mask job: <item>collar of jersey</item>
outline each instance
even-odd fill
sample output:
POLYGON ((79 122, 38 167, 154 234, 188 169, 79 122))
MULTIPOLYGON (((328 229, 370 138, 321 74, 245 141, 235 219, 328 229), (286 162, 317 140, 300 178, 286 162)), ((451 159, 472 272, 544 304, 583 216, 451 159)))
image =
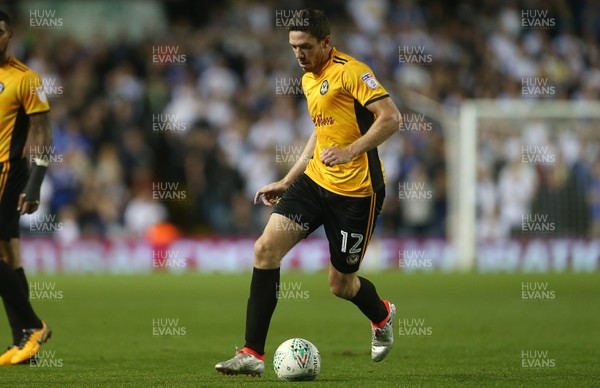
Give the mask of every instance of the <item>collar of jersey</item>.
POLYGON ((333 61, 334 57, 337 53, 337 51, 334 46, 332 49, 330 53, 330 57, 325 65, 321 69, 319 73, 310 73, 314 79, 318 79, 322 77, 325 72, 331 65, 333 61))
POLYGON ((11 65, 11 64, 15 59, 13 55, 10 55, 7 59, 7 61, 2 65, 0 65, 0 68, 5 67, 7 67, 11 65))

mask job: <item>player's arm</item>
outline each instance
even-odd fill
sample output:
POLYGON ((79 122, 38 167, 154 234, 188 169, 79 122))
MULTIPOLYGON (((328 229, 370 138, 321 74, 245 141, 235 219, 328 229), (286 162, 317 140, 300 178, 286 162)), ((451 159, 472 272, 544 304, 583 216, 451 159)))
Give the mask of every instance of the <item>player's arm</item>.
POLYGON ((316 132, 313 132, 307 143, 304 150, 299 158, 286 175, 282 180, 282 183, 287 187, 300 175, 305 171, 308 164, 314 153, 316 145, 316 132))
POLYGON ((35 151, 35 155, 30 155, 33 161, 25 188, 20 196, 17 210, 22 214, 30 214, 36 211, 39 205, 40 193, 41 185, 48 167, 49 155, 52 142, 52 131, 48 112, 42 112, 29 115, 29 134, 30 138, 29 143, 35 151))
POLYGON ((396 106, 390 97, 386 97, 369 104, 365 107, 377 117, 367 132, 348 146, 344 148, 333 147, 324 149, 321 153, 321 161, 327 166, 332 166, 349 162, 357 156, 374 148, 380 145, 397 131, 402 123, 402 117, 396 106))
POLYGON ((314 152, 316 145, 316 132, 313 132, 306 145, 301 155, 283 179, 279 181, 271 183, 259 189, 255 195, 254 204, 257 204, 261 196, 264 204, 270 206, 278 202, 279 198, 287 189, 296 178, 304 172, 314 152))

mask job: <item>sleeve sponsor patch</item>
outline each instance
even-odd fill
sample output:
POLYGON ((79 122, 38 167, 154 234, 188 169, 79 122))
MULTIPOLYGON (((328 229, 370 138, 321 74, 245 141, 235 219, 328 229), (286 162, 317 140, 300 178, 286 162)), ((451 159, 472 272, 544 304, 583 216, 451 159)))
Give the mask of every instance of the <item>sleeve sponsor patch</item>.
POLYGON ((43 103, 47 103, 47 99, 44 88, 42 85, 34 87, 39 100, 43 103))
POLYGON ((368 72, 361 75, 361 80, 366 83, 367 86, 372 89, 376 89, 379 86, 373 75, 369 72, 368 72))

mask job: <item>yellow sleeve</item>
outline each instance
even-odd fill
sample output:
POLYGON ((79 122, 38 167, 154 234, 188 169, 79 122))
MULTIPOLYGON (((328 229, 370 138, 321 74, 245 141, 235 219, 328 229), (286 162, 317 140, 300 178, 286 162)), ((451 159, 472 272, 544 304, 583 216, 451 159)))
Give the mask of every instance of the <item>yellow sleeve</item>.
POLYGON ((343 81, 345 90, 355 98, 361 105, 365 106, 374 101, 390 95, 388 93, 378 81, 375 77, 373 71, 364 63, 357 61, 351 61, 344 66, 343 81))
POLYGON ((48 101, 45 93, 43 84, 41 79, 35 72, 28 70, 23 76, 21 80, 20 94, 22 107, 27 115, 47 111, 50 109, 48 101))

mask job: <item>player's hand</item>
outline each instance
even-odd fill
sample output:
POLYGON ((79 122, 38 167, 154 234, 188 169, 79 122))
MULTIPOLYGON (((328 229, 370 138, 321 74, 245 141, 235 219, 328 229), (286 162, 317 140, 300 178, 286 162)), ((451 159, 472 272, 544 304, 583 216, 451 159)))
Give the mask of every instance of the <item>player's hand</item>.
POLYGON ((268 206, 272 206, 279 202, 281 196, 287 189, 289 187, 280 181, 278 182, 274 182, 267 185, 258 190, 255 195, 254 202, 255 206, 259 201, 262 195, 262 203, 268 206))
POLYGON ((337 147, 332 147, 330 148, 326 148, 322 150, 320 157, 322 162, 327 166, 334 166, 340 164, 344 164, 350 162, 353 158, 350 152, 345 149, 337 147))
POLYGON ((38 209, 39 205, 39 201, 35 200, 28 200, 27 201, 26 196, 23 192, 19 197, 18 205, 17 207, 17 211, 19 211, 21 215, 34 213, 38 209))

